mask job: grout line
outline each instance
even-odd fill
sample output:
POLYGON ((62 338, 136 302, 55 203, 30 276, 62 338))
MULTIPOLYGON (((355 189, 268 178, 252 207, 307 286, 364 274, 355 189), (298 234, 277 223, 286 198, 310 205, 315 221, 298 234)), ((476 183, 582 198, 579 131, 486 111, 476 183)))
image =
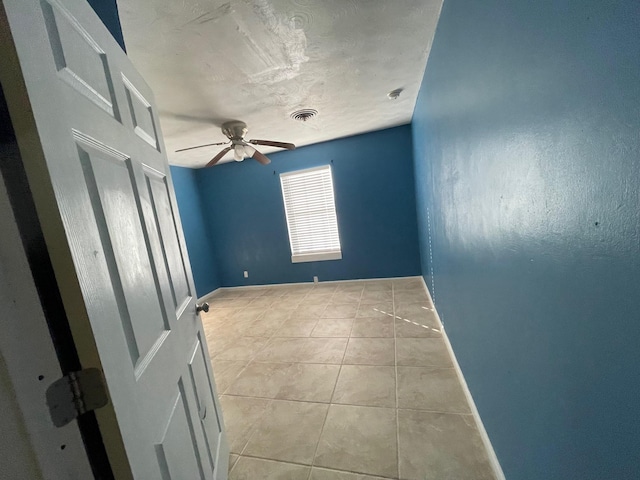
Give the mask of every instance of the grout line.
MULTIPOLYGON (((262 420, 266 412, 271 406, 274 400, 270 399, 264 410, 260 416, 254 423, 250 430, 247 440, 241 451, 239 455, 242 456, 243 454, 257 430, 258 425, 262 420)), ((228 390, 239 376, 243 373, 257 356, 261 352, 269 345, 274 337, 275 332, 270 336, 269 336, 267 341, 262 348, 257 351, 245 366, 228 386, 227 389, 228 390)), ((237 461, 232 470, 233 471, 236 467, 241 459, 239 457, 237 461)), ((262 315, 270 308, 268 307, 264 307, 262 315)), ((279 328, 283 325, 286 320, 285 318, 279 328)), ((254 319, 253 321, 257 320, 260 316, 259 314, 258 318, 254 319)))
MULTIPOLYGON (((311 469, 316 468, 320 468, 327 471, 344 473, 353 474, 361 476, 371 476, 372 474, 357 471, 353 470, 345 470, 333 468, 316 466, 309 464, 296 462, 288 460, 287 461, 253 455, 240 455, 234 453, 233 455, 241 456, 246 458, 250 458, 269 461, 271 462, 287 464, 299 466, 309 467, 311 469)), ((373 477, 388 480, 397 480, 397 477, 390 477, 382 475, 377 474, 373 477)))
POLYGON ((433 307, 437 322, 441 325, 442 338, 448 351, 450 359, 456 372, 460 386, 463 390, 477 430, 480 436, 490 463, 493 472, 497 480, 504 480, 505 476, 500 464, 487 432, 485 428, 474 400, 467 384, 460 366, 441 319, 435 306, 434 301, 423 277, 422 280, 422 285, 433 307))
MULTIPOLYGON (((340 376, 342 368, 348 347, 349 343, 349 337, 345 346, 338 373, 330 398, 329 404, 327 408, 327 412, 324 419, 323 424, 320 431, 312 459, 311 467, 308 474, 307 480, 311 479, 312 472, 315 465, 315 461, 320 441, 322 437, 328 416, 332 403, 333 397, 335 393, 340 376)), ((359 310, 363 292, 361 292, 360 296, 360 300, 356 309, 356 317, 359 310)), ((353 322, 352 327, 353 329, 353 322)), ((355 322, 355 316, 354 319, 355 322)))
POLYGON ((396 313, 395 288, 392 282, 392 317, 394 336, 394 358, 395 380, 395 409, 396 431, 396 451, 397 473, 397 477, 400 478, 400 458, 399 460, 400 452, 399 429, 399 412, 398 405, 399 407, 398 394, 398 369, 397 346, 396 321, 396 313))
MULTIPOLYGON (((309 478, 314 467, 320 440, 323 434, 331 405, 339 405, 388 409, 392 407, 332 403, 340 376, 342 367, 345 363, 346 354, 353 331, 358 313, 363 304, 364 293, 367 288, 363 287, 360 292, 356 308, 356 316, 352 318, 351 328, 348 336, 334 337, 278 337, 277 332, 287 320, 291 318, 291 313, 305 303, 305 299, 313 292, 313 287, 301 295, 297 294, 291 296, 292 301, 286 303, 295 304, 293 308, 284 309, 283 313, 287 318, 283 319, 280 325, 269 335, 261 335, 257 338, 266 338, 267 342, 251 356, 249 360, 229 360, 227 361, 247 362, 230 383, 226 391, 247 368, 251 364, 256 363, 291 364, 338 365, 334 363, 300 362, 255 361, 255 358, 271 344, 275 338, 328 338, 339 339, 346 338, 346 343, 329 402, 283 399, 276 399, 265 397, 257 397, 245 395, 224 394, 228 397, 238 397, 262 399, 268 401, 262 414, 254 423, 250 430, 247 440, 240 453, 232 453, 239 456, 254 457, 244 453, 250 442, 255 435, 259 424, 265 417, 265 413, 273 404, 276 400, 283 401, 306 403, 314 403, 327 405, 327 411, 320 432, 310 467, 309 478)), ((263 311, 256 317, 246 321, 250 324, 257 321, 266 313, 277 308, 277 302, 257 307, 251 303, 259 297, 220 297, 221 303, 228 300, 239 303, 228 306, 219 307, 233 309, 234 313, 228 318, 220 319, 221 323, 229 325, 234 322, 232 317, 246 310, 259 308, 263 311)), ((391 279, 383 279, 391 283, 391 303, 392 313, 387 313, 391 318, 393 322, 394 356, 395 384, 395 404, 397 453, 396 458, 399 471, 399 443, 398 406, 398 392, 397 373, 398 369, 397 358, 397 337, 395 316, 396 300, 396 287, 391 279)), ((330 306, 337 293, 345 294, 350 292, 341 291, 336 288, 331 291, 331 299, 324 305, 323 312, 330 306)), ((271 291, 263 295, 273 295, 277 298, 285 301, 289 297, 277 294, 281 292, 271 291)), ((462 415, 470 415, 453 412, 436 412, 432 413, 446 413, 462 415)), ((327 468, 327 470, 350 472, 349 470, 343 470, 327 468)), ((241 458, 237 459, 232 471, 236 468, 241 458)), ((248 337, 245 333, 241 333, 237 338, 248 337)), ((267 460, 279 462, 279 460, 264 458, 267 460)), ((434 368, 451 368, 449 367, 442 367, 434 366, 434 368)), ((321 319, 317 318, 316 327, 321 319)), ((390 338, 388 337, 370 337, 374 338, 390 338)), ((388 302, 380 300, 380 304, 388 302)), ((368 364, 353 364, 357 365, 370 365, 368 364)), ((357 302, 346 302, 350 304, 357 302)), ((403 291, 402 287, 398 292, 403 291)), ((379 292, 384 295, 383 291, 379 292)), ((367 305, 371 302, 367 301, 367 305)))
POLYGON ((243 454, 257 430, 257 427, 260 421, 263 419, 266 412, 270 407, 273 403, 273 400, 271 399, 266 406, 264 410, 260 416, 255 422, 251 428, 246 442, 241 451, 239 455, 242 456, 243 454))

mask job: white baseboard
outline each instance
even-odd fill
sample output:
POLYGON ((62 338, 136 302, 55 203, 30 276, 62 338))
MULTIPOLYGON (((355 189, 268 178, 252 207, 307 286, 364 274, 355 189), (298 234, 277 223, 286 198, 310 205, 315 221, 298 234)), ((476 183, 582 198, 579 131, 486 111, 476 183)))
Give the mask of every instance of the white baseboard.
MULTIPOLYGON (((316 284, 315 282, 312 281, 308 282, 302 282, 284 283, 274 284, 252 285, 247 285, 228 287, 220 287, 201 298, 207 297, 220 290, 237 290, 274 287, 287 286, 310 285, 316 284)), ((395 277, 373 278, 339 280, 319 281, 317 284, 327 284, 338 283, 353 282, 376 281, 396 280, 405 279, 414 279, 423 278, 420 276, 408 276, 406 277, 395 277)))
POLYGON ((212 296, 217 292, 221 291, 224 288, 222 287, 218 287, 218 288, 208 293, 197 299, 197 303, 201 303, 202 302, 208 298, 212 296))
MULTIPOLYGON (((448 336, 437 311, 437 309, 434 304, 434 311, 442 332, 444 342, 451 358, 456 372, 470 407, 483 443, 486 449, 495 476, 497 480, 505 480, 505 476, 492 445, 484 426, 476 406, 461 369, 454 352, 448 336)), ((422 281, 425 291, 431 301, 431 295, 423 277, 422 281)))

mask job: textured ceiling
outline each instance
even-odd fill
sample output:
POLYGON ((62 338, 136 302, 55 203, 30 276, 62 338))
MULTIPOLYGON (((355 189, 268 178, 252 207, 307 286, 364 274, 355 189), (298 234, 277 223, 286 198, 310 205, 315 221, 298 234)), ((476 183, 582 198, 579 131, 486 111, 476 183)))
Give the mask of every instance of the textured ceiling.
MULTIPOLYGON (((442 0, 233 0, 229 2, 185 0, 118 0, 121 22, 129 56, 154 90, 170 164, 197 167, 205 165, 222 147, 210 147, 178 153, 174 150, 195 145, 226 140, 218 127, 223 121, 233 119, 244 120, 250 129, 246 137, 291 142, 300 146, 409 123, 440 11, 442 0), (303 123, 289 118, 290 113, 300 108, 314 108, 320 113, 313 119, 303 123), (397 88, 405 89, 397 100, 390 100, 386 93, 397 88)), ((260 148, 266 154, 274 149, 260 148)))

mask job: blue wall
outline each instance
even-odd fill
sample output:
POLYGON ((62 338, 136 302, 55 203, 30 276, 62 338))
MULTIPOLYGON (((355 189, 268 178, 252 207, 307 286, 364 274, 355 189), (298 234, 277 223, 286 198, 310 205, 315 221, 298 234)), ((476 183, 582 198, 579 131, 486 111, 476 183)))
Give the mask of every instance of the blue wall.
POLYGON ((436 303, 507 479, 640 479, 640 116, 640 5, 637 0, 619 1, 445 0, 413 120, 416 178, 423 271, 435 293, 436 303), (433 252, 433 265, 428 261, 430 239, 433 252), (427 219, 427 208, 431 218, 431 239, 427 219))
POLYGON ((196 180, 196 170, 174 166, 170 168, 189 256, 197 294, 200 298, 221 286, 218 270, 213 251, 215 243, 210 236, 209 230, 204 221, 204 215, 196 180))
POLYGON ((310 282, 316 274, 321 281, 347 279, 420 275, 412 159, 411 130, 409 125, 304 147, 293 151, 270 154, 271 164, 265 167, 250 158, 241 163, 234 162, 195 171, 202 200, 206 224, 210 226, 211 238, 215 239, 216 256, 223 286, 299 282, 310 282), (343 256, 343 260, 292 264, 279 177, 279 173, 327 164, 331 161, 339 229, 343 256), (243 279, 243 270, 249 270, 249 279, 243 279))
POLYGON ((121 47, 122 49, 126 51, 121 27, 116 0, 88 0, 88 2, 121 47))

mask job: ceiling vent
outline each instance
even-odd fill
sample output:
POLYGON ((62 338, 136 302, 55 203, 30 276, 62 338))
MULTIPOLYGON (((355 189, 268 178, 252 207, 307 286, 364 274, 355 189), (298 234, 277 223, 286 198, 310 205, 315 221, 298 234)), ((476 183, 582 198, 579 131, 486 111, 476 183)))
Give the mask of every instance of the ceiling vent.
POLYGON ((318 111, 314 109, 302 109, 293 112, 289 115, 292 119, 305 122, 310 119, 314 118, 318 113, 318 111))

